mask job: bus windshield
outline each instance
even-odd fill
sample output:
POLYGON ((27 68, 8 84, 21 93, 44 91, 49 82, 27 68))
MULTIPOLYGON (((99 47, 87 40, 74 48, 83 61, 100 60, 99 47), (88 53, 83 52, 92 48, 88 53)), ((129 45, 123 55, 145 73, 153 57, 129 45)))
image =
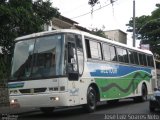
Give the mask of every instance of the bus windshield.
POLYGON ((62 34, 55 34, 55 35, 39 37, 39 38, 30 39, 17 42, 15 45, 14 55, 13 59, 11 75, 11 80, 33 79, 44 78, 48 78, 50 77, 64 75, 65 71, 64 70, 64 35, 62 34))

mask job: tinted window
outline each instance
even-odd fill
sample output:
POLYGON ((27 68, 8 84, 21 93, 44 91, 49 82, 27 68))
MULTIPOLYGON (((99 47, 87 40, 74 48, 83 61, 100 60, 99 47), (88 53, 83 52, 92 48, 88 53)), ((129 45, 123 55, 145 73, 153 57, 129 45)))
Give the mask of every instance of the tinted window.
POLYGON ((88 58, 97 59, 102 59, 101 50, 100 43, 96 42, 97 41, 86 40, 86 44, 87 56, 88 58))
POLYGON ((111 61, 116 61, 117 59, 114 46, 111 46, 107 44, 103 44, 103 48, 104 60, 111 61))
POLYGON ((111 55, 109 45, 105 44, 103 44, 103 52, 104 60, 110 61, 111 60, 110 55, 111 55))
POLYGON ((153 57, 151 56, 147 56, 148 66, 154 67, 153 57))
POLYGON ((111 61, 117 61, 117 55, 116 57, 115 47, 111 46, 110 47, 110 51, 111 57, 111 61))
POLYGON ((130 62, 130 63, 135 64, 136 64, 135 61, 134 55, 133 51, 128 51, 130 62))
POLYGON ((135 63, 135 64, 139 65, 139 61, 138 54, 137 52, 133 52, 135 63))
POLYGON ((144 65, 147 66, 147 64, 146 55, 144 53, 143 56, 144 65))
POLYGON ((128 63, 129 61, 127 51, 126 49, 118 48, 117 49, 117 53, 119 61, 119 62, 123 62, 128 63))
POLYGON ((139 53, 139 57, 140 65, 144 65, 143 56, 143 54, 139 53))

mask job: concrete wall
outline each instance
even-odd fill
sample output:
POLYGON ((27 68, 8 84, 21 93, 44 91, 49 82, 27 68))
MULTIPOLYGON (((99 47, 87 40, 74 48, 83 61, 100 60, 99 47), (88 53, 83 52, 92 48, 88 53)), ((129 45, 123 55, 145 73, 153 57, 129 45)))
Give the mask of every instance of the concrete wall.
POLYGON ((112 30, 108 31, 104 31, 104 32, 108 39, 119 42, 125 44, 127 44, 127 34, 124 32, 120 30, 112 30))

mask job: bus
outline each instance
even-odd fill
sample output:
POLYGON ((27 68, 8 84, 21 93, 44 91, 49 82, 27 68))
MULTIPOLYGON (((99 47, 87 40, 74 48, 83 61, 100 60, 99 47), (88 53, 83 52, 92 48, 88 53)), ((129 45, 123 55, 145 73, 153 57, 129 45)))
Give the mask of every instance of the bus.
POLYGON ((96 108, 97 103, 103 101, 111 102, 116 102, 120 99, 131 98, 138 102, 142 102, 147 99, 147 95, 152 94, 155 87, 157 87, 155 61, 153 55, 150 51, 142 50, 135 48, 113 41, 90 34, 82 31, 69 29, 64 29, 62 30, 58 30, 42 32, 24 36, 15 39, 15 45, 14 54, 12 62, 11 78, 8 84, 10 97, 10 103, 11 107, 31 107, 40 108, 41 111, 47 113, 52 112, 55 108, 64 107, 77 106, 81 105, 88 112, 94 112, 96 108))

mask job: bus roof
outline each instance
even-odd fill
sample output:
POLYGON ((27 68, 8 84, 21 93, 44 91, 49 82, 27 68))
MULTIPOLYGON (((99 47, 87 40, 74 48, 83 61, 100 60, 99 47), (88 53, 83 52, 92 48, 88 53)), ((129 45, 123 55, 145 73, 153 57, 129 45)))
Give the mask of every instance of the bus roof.
POLYGON ((129 49, 134 50, 145 53, 153 55, 151 51, 147 50, 144 50, 133 47, 128 46, 125 44, 120 43, 115 41, 109 40, 110 39, 100 37, 89 33, 78 30, 72 29, 58 29, 60 30, 47 31, 36 33, 35 33, 28 35, 16 38, 15 41, 19 41, 31 38, 33 38, 41 36, 49 35, 62 32, 63 33, 74 33, 81 34, 89 38, 96 39, 94 40, 99 40, 105 42, 115 45, 117 45, 121 47, 124 47, 129 49))

